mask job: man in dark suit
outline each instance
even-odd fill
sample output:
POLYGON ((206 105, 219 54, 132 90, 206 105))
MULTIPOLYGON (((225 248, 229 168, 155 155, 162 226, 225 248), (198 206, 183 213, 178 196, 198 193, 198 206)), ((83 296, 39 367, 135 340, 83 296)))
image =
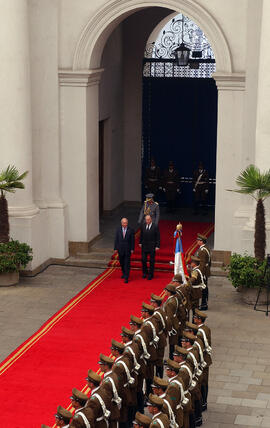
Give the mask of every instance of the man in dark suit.
POLYGON ((114 250, 118 251, 120 265, 121 265, 123 275, 121 277, 125 279, 125 283, 128 283, 129 274, 130 270, 130 260, 131 254, 134 250, 134 231, 128 225, 128 218, 121 218, 121 226, 118 227, 116 231, 115 237, 114 250))
POLYGON ((139 245, 142 250, 142 261, 143 279, 148 275, 147 279, 150 280, 154 277, 155 250, 159 250, 160 244, 160 235, 158 227, 153 223, 150 214, 145 217, 145 223, 141 227, 140 241, 139 245), (149 275, 147 268, 147 259, 148 253, 150 256, 150 264, 149 275))

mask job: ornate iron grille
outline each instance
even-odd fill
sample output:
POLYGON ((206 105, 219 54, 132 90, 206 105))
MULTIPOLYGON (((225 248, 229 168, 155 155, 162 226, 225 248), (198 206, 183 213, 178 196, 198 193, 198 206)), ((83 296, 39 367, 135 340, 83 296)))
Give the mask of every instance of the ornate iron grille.
POLYGON ((211 78, 216 69, 215 59, 213 51, 208 40, 202 30, 192 20, 181 14, 179 14, 167 23, 155 41, 147 45, 144 52, 143 69, 143 77, 160 77, 203 78, 211 78), (175 58, 174 51, 179 47, 182 42, 191 50, 189 64, 186 66, 178 66, 175 58))

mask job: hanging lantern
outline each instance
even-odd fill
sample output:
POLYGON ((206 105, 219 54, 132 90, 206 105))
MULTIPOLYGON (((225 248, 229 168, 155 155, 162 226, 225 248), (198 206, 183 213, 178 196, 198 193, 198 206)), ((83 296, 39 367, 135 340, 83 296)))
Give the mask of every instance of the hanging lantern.
POLYGON ((173 55, 174 53, 175 57, 178 66, 187 66, 188 64, 191 50, 182 42, 178 48, 174 50, 173 55))

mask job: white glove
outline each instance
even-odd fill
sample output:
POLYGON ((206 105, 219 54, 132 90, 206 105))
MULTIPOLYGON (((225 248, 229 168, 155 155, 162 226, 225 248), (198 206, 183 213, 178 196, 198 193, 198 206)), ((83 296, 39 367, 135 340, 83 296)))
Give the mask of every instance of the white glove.
POLYGON ((197 189, 193 188, 193 192, 196 192, 196 190, 197 189))
POLYGON ((180 189, 177 189, 177 192, 180 193, 180 189))
POLYGON ((207 194, 208 193, 208 189, 205 189, 205 193, 207 194))
POLYGON ((167 189, 163 188, 163 191, 166 192, 166 190, 167 189))

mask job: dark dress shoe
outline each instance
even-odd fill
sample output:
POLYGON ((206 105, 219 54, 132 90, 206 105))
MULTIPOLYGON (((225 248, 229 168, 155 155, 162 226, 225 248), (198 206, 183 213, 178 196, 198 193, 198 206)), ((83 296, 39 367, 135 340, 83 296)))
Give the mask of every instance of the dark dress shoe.
POLYGON ((148 274, 143 274, 142 278, 144 278, 145 279, 147 275, 148 274))
POLYGON ((147 279, 150 280, 152 280, 153 276, 151 275, 149 275, 147 279))
POLYGON ((126 278, 124 282, 127 283, 128 283, 128 279, 126 278))

